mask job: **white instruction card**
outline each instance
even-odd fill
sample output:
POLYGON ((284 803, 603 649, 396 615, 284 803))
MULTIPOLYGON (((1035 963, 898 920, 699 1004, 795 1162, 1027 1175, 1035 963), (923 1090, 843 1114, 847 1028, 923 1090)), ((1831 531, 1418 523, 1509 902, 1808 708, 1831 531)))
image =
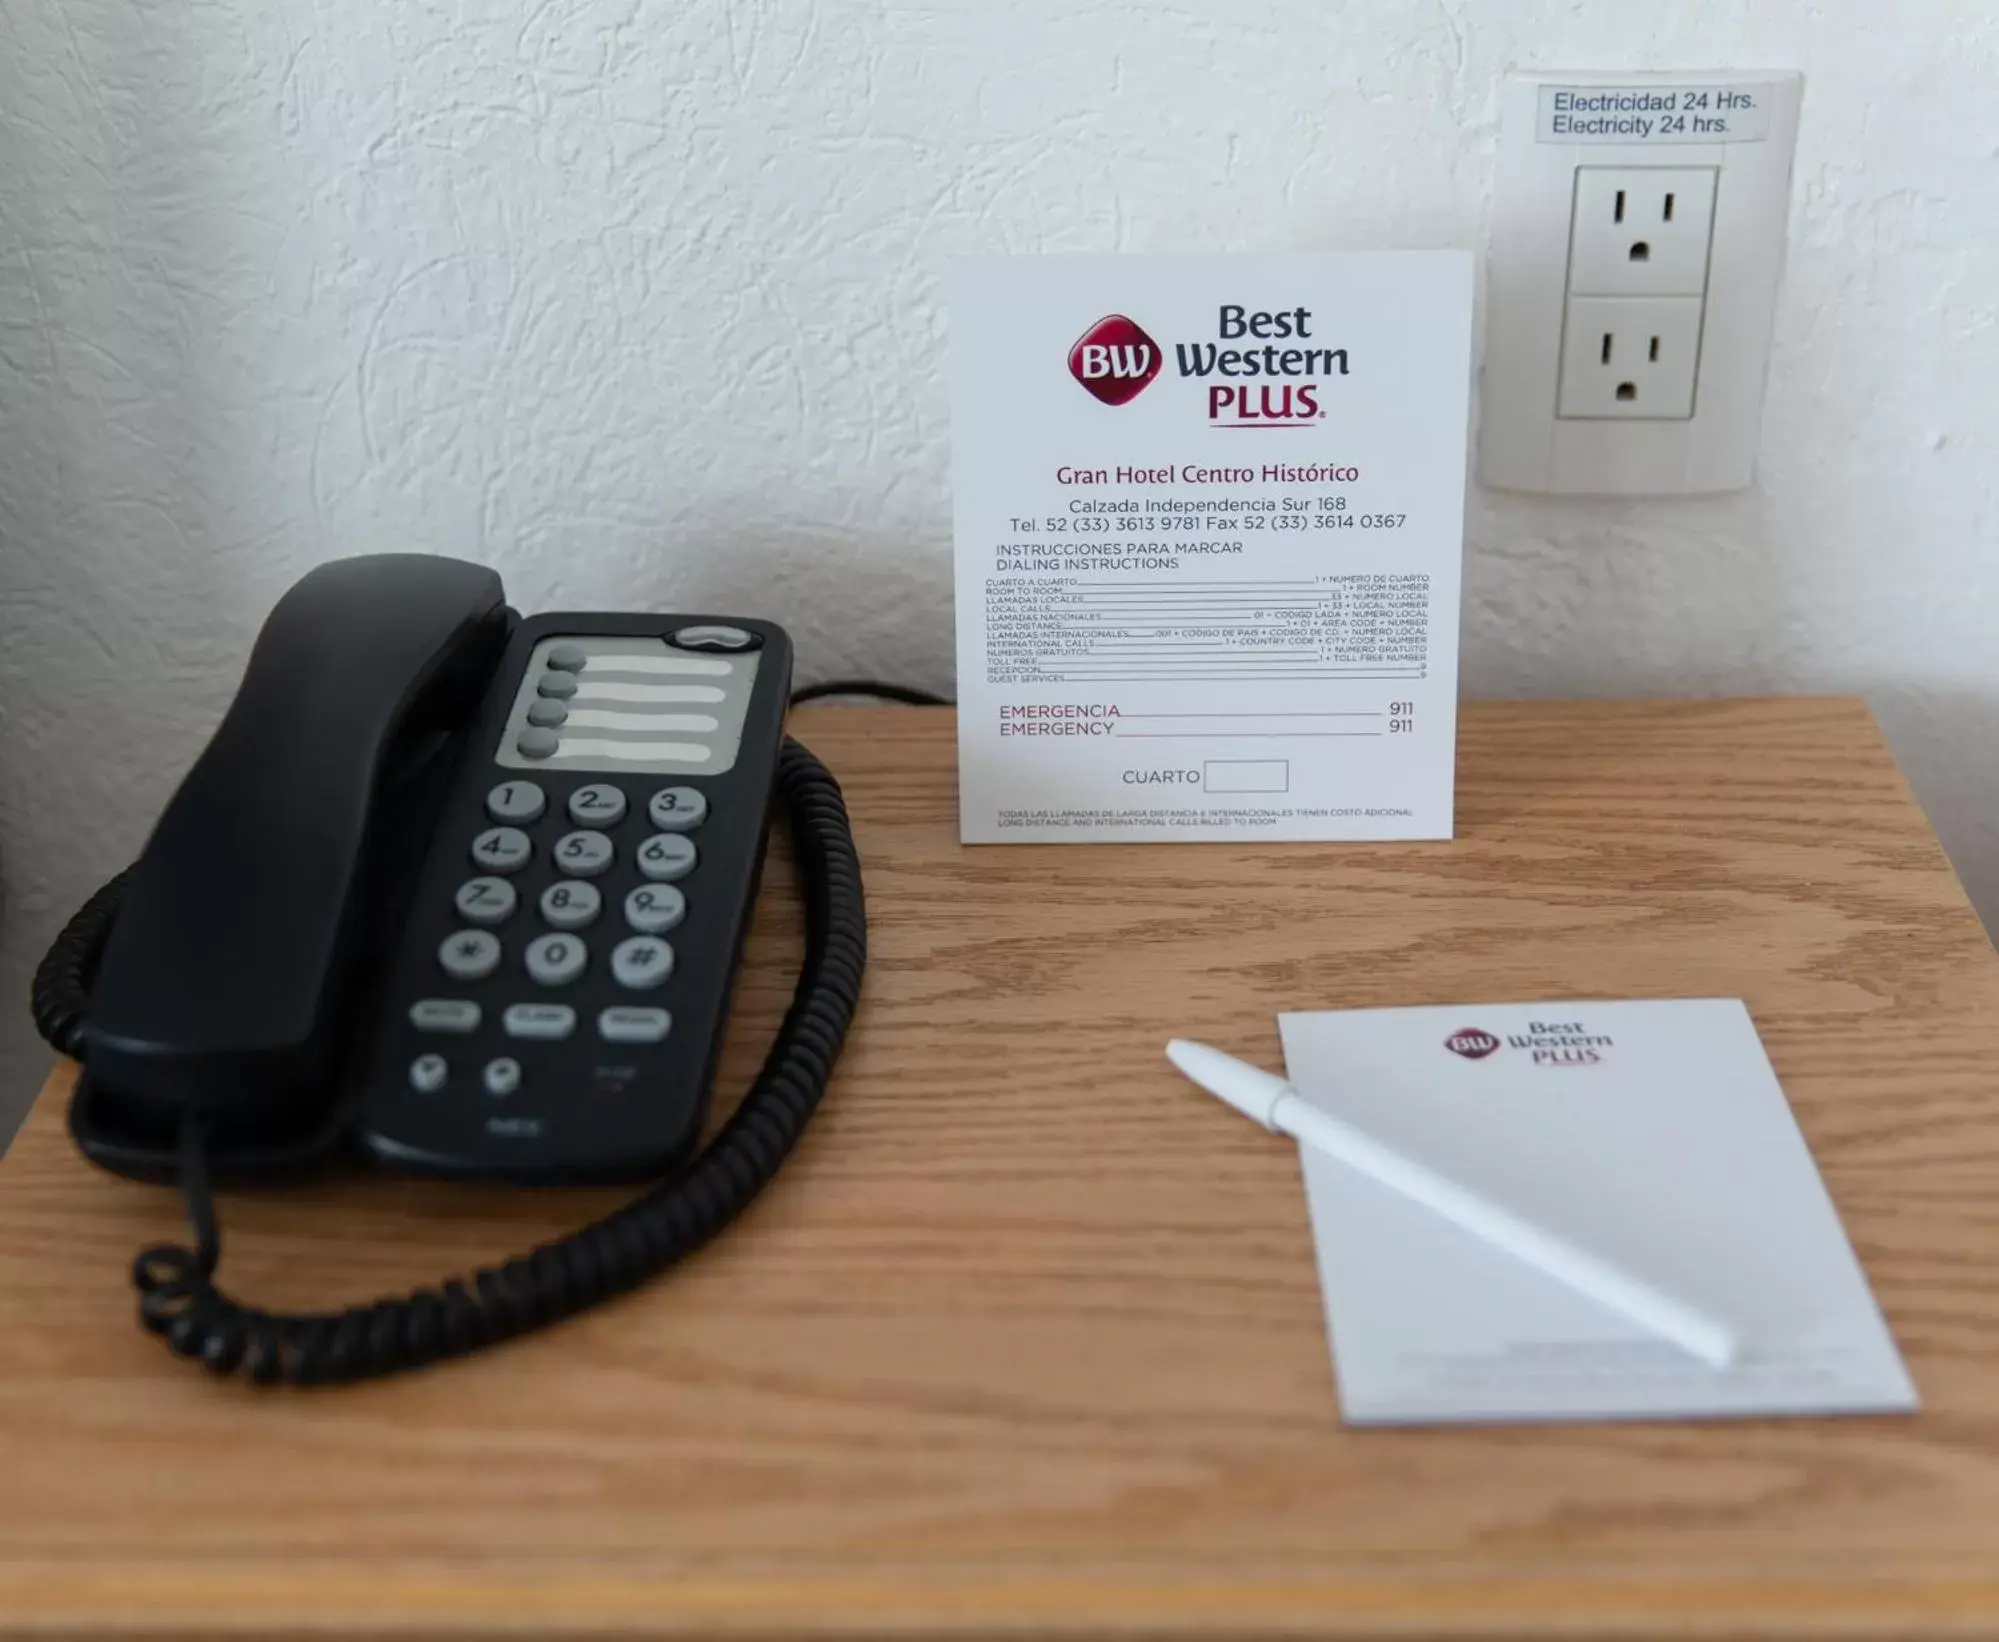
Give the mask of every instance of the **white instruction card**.
POLYGON ((1710 999, 1501 1005, 1287 1014, 1279 1018, 1289 1076, 1303 1095, 1405 1156, 1724 1324, 1741 1343, 1733 1365, 1719 1369, 1327 1155, 1300 1148, 1343 1412, 1350 1423, 1699 1417, 1913 1411, 1918 1397, 1743 1003, 1710 999))
POLYGON ((961 835, 966 842, 1435 839, 1451 835, 1472 279, 1467 252, 977 259, 958 266, 951 311, 961 835))

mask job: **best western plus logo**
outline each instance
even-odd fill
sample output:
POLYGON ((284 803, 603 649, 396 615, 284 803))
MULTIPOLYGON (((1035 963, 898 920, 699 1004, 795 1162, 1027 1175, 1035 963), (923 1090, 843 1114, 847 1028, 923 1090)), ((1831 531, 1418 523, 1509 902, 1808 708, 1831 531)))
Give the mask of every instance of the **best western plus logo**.
POLYGON ((1454 1032, 1446 1038, 1444 1045, 1449 1051, 1471 1060, 1480 1060, 1496 1052, 1501 1046, 1501 1040, 1496 1036, 1480 1028, 1466 1028, 1454 1032))
MULTIPOLYGON (((1210 426, 1251 429, 1306 426, 1326 417, 1319 399, 1323 378, 1349 375, 1348 349, 1319 345, 1313 312, 1302 305, 1282 310, 1254 310, 1243 303, 1218 306, 1214 340, 1175 343, 1172 353, 1179 377, 1204 380, 1207 415, 1210 426)), ((1107 406, 1125 405, 1152 383, 1165 364, 1165 351, 1133 318, 1113 313, 1097 321, 1073 344, 1068 356, 1069 371, 1085 390, 1107 406)))
POLYGON ((1071 374, 1089 392, 1106 405, 1117 406, 1130 401, 1156 378, 1162 365, 1162 352, 1157 344, 1133 319, 1114 313, 1099 320, 1080 337, 1070 351, 1068 363, 1071 374))

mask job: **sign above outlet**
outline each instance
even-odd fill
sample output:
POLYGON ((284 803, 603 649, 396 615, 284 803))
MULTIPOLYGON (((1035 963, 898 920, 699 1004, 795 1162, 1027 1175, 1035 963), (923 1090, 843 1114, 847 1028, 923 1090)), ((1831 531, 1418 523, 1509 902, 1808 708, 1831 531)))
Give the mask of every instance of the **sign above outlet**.
POLYGON ((1489 258, 1480 477, 1490 487, 1573 494, 1673 494, 1740 490, 1752 481, 1776 294, 1782 264, 1802 77, 1792 72, 1705 74, 1519 74, 1506 80, 1489 258))

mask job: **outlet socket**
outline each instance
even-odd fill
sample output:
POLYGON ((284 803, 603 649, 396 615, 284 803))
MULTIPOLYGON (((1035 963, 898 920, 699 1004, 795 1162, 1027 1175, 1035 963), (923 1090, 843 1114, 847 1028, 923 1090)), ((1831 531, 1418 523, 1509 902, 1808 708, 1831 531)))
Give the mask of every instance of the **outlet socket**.
POLYGON ((1490 486, 1558 495, 1712 494, 1752 483, 1787 224, 1803 77, 1783 70, 1699 73, 1529 72, 1508 75, 1501 89, 1481 365, 1480 479, 1490 486), (1610 365, 1601 360, 1604 335, 1612 337, 1610 365))
POLYGON ((1567 306, 1557 415, 1564 418, 1683 420, 1694 414, 1702 313, 1700 297, 1571 297, 1567 306))
POLYGON ((1704 296, 1707 283, 1717 176, 1715 167, 1582 167, 1577 169, 1570 237, 1568 290, 1572 296, 1704 296))

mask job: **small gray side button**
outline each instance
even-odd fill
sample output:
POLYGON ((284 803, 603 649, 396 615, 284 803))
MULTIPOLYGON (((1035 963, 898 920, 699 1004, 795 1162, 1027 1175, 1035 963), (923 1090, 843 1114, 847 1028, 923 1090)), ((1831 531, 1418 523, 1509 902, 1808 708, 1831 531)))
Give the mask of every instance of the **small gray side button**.
POLYGON ((608 1042, 627 1043, 658 1043, 667 1037, 672 1020, 668 1011, 661 1008, 627 1006, 603 1009, 598 1016, 599 1037, 608 1042))
POLYGON ((537 684, 538 694, 542 697, 560 700, 573 697, 577 690, 577 681, 573 675, 565 672, 551 671, 543 675, 537 684))
POLYGON ((439 1033, 466 1034, 477 1030, 481 1020, 481 1007, 476 1001, 461 999, 423 999, 413 1003, 408 1014, 411 1025, 419 1031, 439 1033))
POLYGON ((553 730, 542 727, 534 727, 522 731, 516 741, 516 747, 519 753, 530 758, 544 758, 552 756, 560 747, 560 736, 553 730))
POLYGON ((725 625, 695 625, 682 628, 673 635, 673 642, 679 647, 701 650, 733 652, 747 650, 757 646, 759 641, 756 635, 744 629, 725 625))
POLYGON ((529 705, 527 717, 530 724, 537 727, 558 728, 567 720, 568 710, 560 701, 551 699, 538 699, 529 705))
POLYGON ((588 658, 586 650, 580 645, 572 642, 562 642, 552 646, 545 654, 545 663, 548 668, 571 672, 579 671, 584 667, 588 658))

